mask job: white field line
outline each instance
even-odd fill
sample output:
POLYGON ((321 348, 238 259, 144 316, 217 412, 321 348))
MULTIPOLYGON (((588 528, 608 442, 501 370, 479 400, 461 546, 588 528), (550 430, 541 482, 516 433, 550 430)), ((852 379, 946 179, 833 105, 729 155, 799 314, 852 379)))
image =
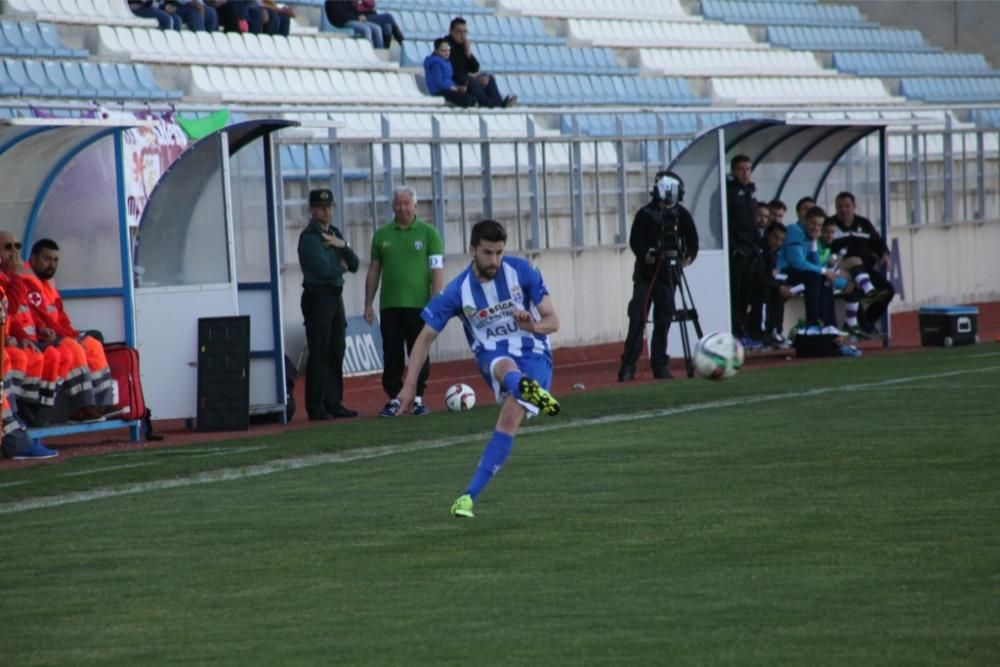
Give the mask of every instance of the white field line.
POLYGON ((973 355, 969 355, 968 358, 984 358, 989 357, 1000 356, 1000 351, 996 352, 982 353, 973 355))
POLYGON ((23 480, 21 481, 14 481, 10 482, 0 483, 0 488, 5 488, 17 486, 29 483, 30 480, 23 480))
MULTIPOLYGON (((149 481, 118 488, 106 488, 24 500, 0 505, 0 515, 17 513, 108 498, 219 482, 240 480, 334 463, 342 463, 379 458, 405 453, 450 447, 463 443, 490 438, 491 433, 483 432, 462 436, 367 448, 274 461, 262 464, 198 473, 184 477, 149 481)), ((706 402, 656 410, 560 422, 545 426, 531 426, 520 430, 521 435, 659 418, 699 411, 744 406, 773 401, 789 400, 838 392, 845 392, 1000 370, 1000 365, 981 368, 918 376, 895 378, 875 382, 823 387, 807 390, 706 402)))
POLYGON ((57 475, 57 477, 68 477, 83 476, 107 471, 116 470, 160 464, 158 461, 149 461, 147 462, 135 463, 104 467, 86 470, 74 472, 65 473, 57 475))

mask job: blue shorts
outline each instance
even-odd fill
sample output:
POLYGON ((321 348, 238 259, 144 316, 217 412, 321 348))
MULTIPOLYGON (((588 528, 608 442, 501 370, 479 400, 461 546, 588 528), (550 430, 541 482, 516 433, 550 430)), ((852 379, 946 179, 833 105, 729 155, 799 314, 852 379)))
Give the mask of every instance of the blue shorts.
MULTIPOLYGON (((521 372, 535 380, 546 390, 551 389, 552 373, 553 373, 552 360, 546 356, 531 354, 518 357, 512 355, 507 352, 495 351, 485 351, 477 354, 476 359, 477 365, 483 378, 489 387, 493 390, 496 397, 497 404, 502 404, 509 393, 500 381, 493 376, 493 368, 498 361, 505 358, 513 361, 521 372)), ((532 416, 538 413, 537 407, 522 401, 518 401, 532 416)))

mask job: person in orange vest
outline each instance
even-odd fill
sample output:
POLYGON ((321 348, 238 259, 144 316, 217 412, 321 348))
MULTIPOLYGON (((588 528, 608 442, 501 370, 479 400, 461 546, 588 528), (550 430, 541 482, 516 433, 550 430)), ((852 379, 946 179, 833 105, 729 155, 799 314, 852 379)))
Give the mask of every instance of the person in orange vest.
MULTIPOLYGON (((78 421, 88 421, 99 418, 103 412, 111 409, 113 404, 113 381, 102 343, 95 338, 74 328, 64 309, 62 300, 56 287, 52 282, 58 268, 59 256, 59 247, 52 239, 41 239, 33 245, 27 266, 30 270, 19 275, 26 287, 27 303, 33 314, 37 328, 37 336, 43 343, 54 343, 61 347, 69 340, 84 351, 82 369, 80 363, 79 355, 75 354, 69 366, 63 366, 60 370, 66 370, 65 380, 71 400, 71 407, 77 408, 77 414, 70 419, 78 421)), ((73 345, 66 345, 72 352, 77 353, 73 345)))
POLYGON ((50 354, 49 367, 50 380, 45 379, 45 356, 34 344, 25 327, 34 332, 34 324, 30 309, 26 306, 18 313, 18 295, 23 293, 23 283, 11 279, 6 270, 22 266, 19 255, 21 246, 8 231, 0 231, 0 279, 0 290, 8 301, 7 317, 3 331, 4 354, 3 369, 4 385, 8 398, 13 398, 14 410, 20 418, 30 426, 44 426, 47 422, 41 414, 41 408, 53 406, 54 402, 58 369, 62 356, 55 347, 50 354))

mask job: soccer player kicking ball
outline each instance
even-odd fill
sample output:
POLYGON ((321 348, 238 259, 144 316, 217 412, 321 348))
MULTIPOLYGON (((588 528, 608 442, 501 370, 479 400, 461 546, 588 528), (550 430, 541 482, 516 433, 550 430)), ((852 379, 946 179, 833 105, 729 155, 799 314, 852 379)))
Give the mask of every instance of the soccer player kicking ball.
POLYGON ((487 444, 467 489, 452 505, 451 514, 457 517, 473 517, 474 502, 505 461, 512 448, 514 436, 526 414, 558 415, 559 403, 549 392, 552 375, 551 347, 547 335, 558 330, 559 321, 540 272, 524 259, 504 256, 506 231, 499 222, 484 219, 473 226, 470 245, 471 263, 438 294, 432 298, 421 313, 425 324, 410 353, 404 385, 398 397, 405 413, 414 399, 418 375, 426 359, 431 344, 452 317, 461 317, 467 339, 483 378, 493 389, 501 408, 493 436, 487 444))

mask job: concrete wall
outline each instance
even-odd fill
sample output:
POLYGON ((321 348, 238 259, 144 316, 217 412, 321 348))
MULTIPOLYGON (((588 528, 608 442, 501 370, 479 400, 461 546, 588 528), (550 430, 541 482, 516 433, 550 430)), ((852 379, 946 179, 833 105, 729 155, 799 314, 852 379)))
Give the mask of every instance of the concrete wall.
POLYGON ((857 6, 865 17, 886 27, 916 29, 921 31, 929 44, 953 51, 974 52, 983 53, 995 68, 1000 66, 1000 44, 995 35, 996 27, 1000 22, 1000 3, 995 0, 913 0, 909 3, 898 0, 822 0, 831 4, 843 4, 857 6))

